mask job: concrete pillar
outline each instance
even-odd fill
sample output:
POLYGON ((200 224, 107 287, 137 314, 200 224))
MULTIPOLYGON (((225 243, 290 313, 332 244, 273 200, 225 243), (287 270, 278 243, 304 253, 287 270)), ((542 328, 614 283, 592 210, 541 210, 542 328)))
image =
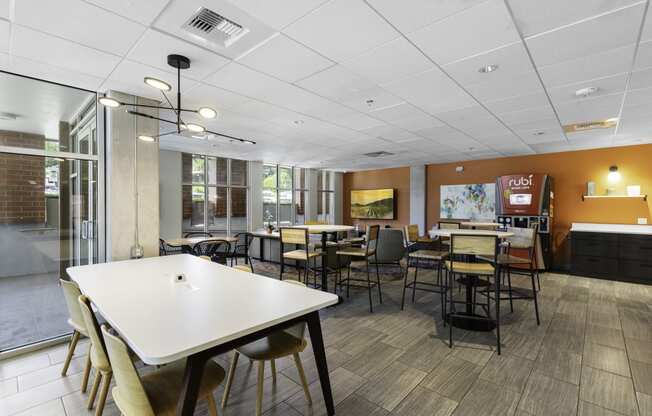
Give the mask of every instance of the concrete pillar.
POLYGON ((426 165, 410 166, 410 223, 419 225, 419 233, 424 235, 426 226, 426 165))
POLYGON ((263 163, 259 161, 251 161, 249 164, 249 197, 250 201, 249 204, 249 226, 250 230, 257 230, 263 228, 263 205, 262 192, 263 170, 263 163))
POLYGON ((343 192, 344 192, 343 185, 343 173, 339 172, 333 172, 331 176, 333 179, 333 186, 332 188, 334 192, 334 224, 343 224, 343 201, 344 197, 343 192))
POLYGON ((160 179, 159 188, 160 232, 160 238, 166 239, 181 238, 182 232, 182 153, 177 151, 161 150, 159 156, 159 175, 160 179))

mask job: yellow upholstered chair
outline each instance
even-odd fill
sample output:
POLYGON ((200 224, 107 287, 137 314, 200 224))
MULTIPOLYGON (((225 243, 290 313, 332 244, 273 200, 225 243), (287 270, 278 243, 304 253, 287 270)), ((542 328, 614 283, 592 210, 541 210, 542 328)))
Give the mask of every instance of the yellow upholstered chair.
MULTIPOLYGON (((312 404, 312 401, 303 367, 299 353, 308 346, 304 336, 306 324, 301 323, 284 330, 276 332, 264 338, 243 346, 236 349, 230 367, 222 401, 222 408, 226 407, 236 368, 238 359, 241 354, 250 359, 258 362, 258 370, 256 416, 260 416, 262 412, 264 370, 266 361, 270 361, 273 381, 276 382, 276 375, 275 360, 291 355, 294 359, 308 404, 312 404)), ((285 282, 304 286, 301 282, 292 280, 285 280, 285 282)))
MULTIPOLYGON (((292 260, 298 263, 303 261, 304 267, 304 282, 308 284, 308 276, 310 269, 310 260, 314 261, 312 269, 314 278, 314 286, 317 287, 317 274, 316 259, 322 255, 322 252, 312 251, 310 249, 308 229, 295 227, 280 227, 280 258, 281 262, 280 271, 280 279, 283 280, 283 276, 286 260, 292 260), (285 252, 285 246, 289 244, 297 246, 295 250, 285 252)), ((299 275, 299 280, 301 279, 300 274, 301 269, 297 267, 299 275)))
POLYGON ((343 256, 351 258, 351 260, 364 260, 366 264, 366 279, 357 279, 351 277, 351 266, 349 262, 348 266, 347 277, 338 282, 339 287, 346 282, 347 290, 347 298, 349 295, 350 281, 359 282, 365 282, 366 285, 357 287, 365 287, 368 289, 370 312, 373 312, 372 295, 372 286, 378 286, 379 300, 382 305, 382 295, 379 274, 378 262, 375 262, 376 270, 376 282, 372 284, 370 277, 370 271, 369 258, 375 255, 378 244, 380 225, 367 226, 366 239, 366 243, 364 247, 345 247, 336 251, 337 256, 343 256))
POLYGON ((475 310, 475 298, 470 306, 468 300, 456 302, 453 298, 453 291, 449 291, 449 311, 448 316, 450 320, 449 331, 449 341, 451 348, 453 344, 452 338, 453 324, 456 318, 488 321, 496 323, 497 343, 497 350, 500 355, 499 308, 500 302, 499 291, 500 285, 497 279, 496 270, 492 264, 483 262, 472 262, 469 258, 479 256, 495 261, 498 255, 499 241, 496 235, 468 234, 459 234, 451 233, 449 259, 444 262, 445 267, 449 275, 449 287, 452 287, 452 282, 456 275, 461 276, 458 281, 466 286, 468 291, 477 286, 487 286, 491 283, 487 280, 480 280, 481 276, 488 279, 493 277, 496 294, 496 319, 492 319, 489 312, 490 304, 486 304, 486 316, 477 315, 473 313, 469 317, 468 308, 475 310), (466 304, 465 312, 457 313, 455 305, 461 303, 466 304))
MULTIPOLYGON (((160 369, 139 377, 130 357, 128 348, 122 340, 111 332, 107 326, 103 325, 101 329, 115 377, 116 385, 112 390, 112 395, 116 405, 123 416, 174 416, 182 392, 185 367, 185 360, 164 366, 160 369)), ((197 398, 207 400, 209 415, 217 416, 217 409, 213 395, 214 392, 224 379, 225 375, 224 369, 212 360, 208 360, 205 366, 197 398)))
MULTIPOLYGON (((75 282, 61 279, 60 282, 69 314, 68 324, 73 328, 73 332, 64 364, 60 375, 65 377, 79 340, 83 336, 88 338, 88 335, 83 317, 79 306, 78 299, 81 294, 79 287, 75 282)), ((91 357, 89 351, 83 375, 81 388, 82 392, 86 392, 91 366, 91 357)))
POLYGON ((87 406, 88 410, 93 408, 96 396, 101 383, 103 382, 95 412, 96 416, 102 415, 112 377, 112 369, 105 348, 103 340, 100 333, 100 329, 95 315, 92 310, 90 301, 85 295, 80 295, 78 301, 83 319, 85 323, 91 343, 90 353, 92 366, 96 373, 94 382, 90 391, 87 406))

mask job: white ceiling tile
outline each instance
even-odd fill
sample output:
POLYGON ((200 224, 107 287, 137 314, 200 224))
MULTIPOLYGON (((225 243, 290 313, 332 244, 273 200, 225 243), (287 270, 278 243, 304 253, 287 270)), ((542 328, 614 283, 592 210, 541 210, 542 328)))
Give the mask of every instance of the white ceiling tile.
POLYGON ((528 132, 520 131, 517 132, 523 141, 529 145, 545 143, 549 143, 562 141, 566 141, 566 138, 562 130, 557 125, 557 127, 547 130, 532 131, 528 132))
POLYGON ((4 54, 0 54, 0 69, 6 71, 54 82, 94 91, 98 90, 104 78, 97 77, 77 72, 68 68, 62 68, 28 59, 4 54))
POLYGON ((374 84, 344 67, 340 65, 336 65, 312 75, 296 83, 296 85, 300 86, 325 97, 334 98, 340 98, 362 90, 373 88, 374 84))
POLYGON ((510 125, 510 128, 518 135, 525 140, 530 136, 541 136, 545 134, 551 134, 563 137, 563 130, 557 119, 553 118, 545 119, 531 121, 527 121, 510 125))
POLYGON ((351 93, 336 100, 342 104, 363 112, 370 112, 375 110, 389 107, 404 103, 403 99, 392 94, 383 88, 377 87, 371 87, 373 88, 358 91, 351 93))
POLYGON ((544 91, 540 91, 532 94, 522 95, 494 101, 483 101, 483 104, 492 112, 498 115, 515 111, 548 106, 549 102, 547 97, 544 91))
POLYGON ((438 113, 434 115, 440 120, 447 123, 461 122, 465 122, 474 119, 480 119, 484 118, 491 117, 491 114, 480 105, 474 105, 474 106, 438 113))
POLYGON ((103 78, 109 75, 121 59, 113 55, 106 53, 59 38, 55 37, 20 26, 14 24, 12 40, 12 53, 17 56, 49 64, 57 67, 64 68, 94 76, 103 78))
POLYGON ((168 65, 166 57, 170 54, 179 54, 188 57, 191 62, 190 68, 181 71, 183 76, 197 80, 201 80, 229 63, 228 59, 187 42, 160 32, 154 29, 148 29, 146 32, 127 56, 128 59, 161 69, 170 72, 176 72, 176 69, 168 65))
POLYGON ((343 65, 355 72, 379 84, 385 83, 403 78, 434 68, 432 62, 420 52, 409 42, 405 38, 400 37, 363 54, 344 62, 343 65))
POLYGON ((343 105, 325 100, 323 100, 320 104, 306 109, 303 112, 307 114, 318 118, 324 120, 331 121, 335 121, 343 116, 351 114, 358 112, 343 105))
POLYGON ((337 120, 336 124, 359 131, 367 130, 371 128, 385 125, 385 123, 381 121, 371 117, 365 114, 358 113, 347 116, 345 116, 337 120))
POLYGON ((615 128, 611 128, 609 129, 600 129, 590 130, 568 134, 568 136, 571 146, 575 149, 579 150, 592 148, 607 147, 612 145, 614 137, 615 128))
POLYGON ((401 120, 428 117, 426 113, 422 111, 418 108, 406 102, 400 104, 382 108, 370 112, 370 115, 390 123, 401 120))
POLYGON ((617 9, 639 2, 641 0, 604 0, 600 1, 590 0, 575 0, 571 1, 563 0, 549 0, 545 1, 533 0, 508 0, 518 27, 526 37, 550 30, 617 9))
POLYGON ((460 108, 469 107, 477 104, 473 98, 460 88, 447 76, 438 69, 434 69, 400 81, 384 85, 384 88, 396 95, 432 114, 460 108))
POLYGON ((642 17, 643 5, 634 6, 601 16, 526 39, 527 44, 536 65, 541 66, 556 64, 568 60, 575 59, 631 44, 636 41, 642 17))
POLYGON ((333 62, 282 34, 278 34, 246 54, 244 57, 238 59, 238 62, 252 68, 288 82, 294 82, 324 69, 333 65, 333 62))
POLYGON ((340 62, 358 55, 374 47, 398 37, 398 33, 369 7, 361 0, 333 0, 323 5, 284 29, 284 33, 319 52, 329 58, 340 62))
POLYGON ((481 143, 494 149, 502 148, 506 148, 512 146, 521 146, 525 143, 517 136, 511 133, 501 135, 493 136, 489 136, 476 139, 481 143))
POLYGON ((250 100, 250 98, 213 86, 205 84, 198 84, 197 86, 191 89, 186 89, 184 93, 184 99, 199 106, 208 106, 217 110, 220 110, 225 108, 232 109, 237 109, 250 100))
POLYGON ((561 121, 564 124, 579 123, 584 122, 601 120, 618 117, 623 96, 622 93, 595 98, 579 100, 563 103, 556 106, 557 111, 561 121))
POLYGON ((641 41, 647 41, 652 39, 652 9, 648 7, 648 11, 643 29, 641 36, 641 41))
POLYGON ((650 67, 652 67, 652 40, 648 40, 650 41, 641 42, 638 49, 634 69, 640 69, 650 67))
POLYGON ((564 140, 562 141, 552 142, 548 143, 532 144, 531 147, 538 153, 548 153, 565 152, 573 150, 573 148, 568 141, 564 140))
POLYGON ((632 72, 629 87, 631 89, 638 89, 652 87, 652 68, 648 68, 641 70, 632 72))
POLYGON ((274 29, 249 14, 230 1, 226 0, 171 0, 160 15, 153 21, 153 26, 161 31, 199 46, 229 58, 234 59, 255 47, 275 33, 274 29), (200 36, 184 29, 185 23, 202 7, 207 8, 246 28, 248 32, 232 43, 225 45, 209 36, 200 36))
MULTIPOLYGON (((177 91, 177 82, 175 74, 170 73, 135 62, 127 60, 123 60, 115 69, 103 84, 100 90, 105 91, 110 89, 154 99, 159 100, 164 100, 160 91, 148 85, 143 82, 144 77, 148 76, 163 80, 168 83, 173 87, 172 92, 167 95, 172 97, 177 91)), ((181 78, 181 85, 182 95, 196 87, 199 82, 185 78, 181 78)))
POLYGON ((393 121, 392 120, 392 124, 398 127, 400 127, 411 132, 413 132, 434 127, 439 127, 443 125, 439 120, 431 116, 426 116, 422 117, 410 118, 393 121))
POLYGON ((597 92, 591 94, 589 98, 593 98, 616 93, 622 93, 625 88, 627 80, 627 73, 579 83, 571 84, 560 87, 547 89, 554 106, 565 102, 581 100, 583 98, 575 96, 575 92, 581 89, 592 87, 598 88, 597 92))
POLYGON ((328 0, 283 0, 279 1, 257 0, 231 0, 235 5, 259 20, 279 31, 289 24, 316 8, 328 0))
POLYGON ((518 33, 503 2, 498 0, 488 0, 409 34, 409 38, 413 41, 438 64, 443 65, 471 56, 507 45, 520 40, 518 33))
POLYGON ((511 125, 528 122, 541 120, 554 119, 555 117, 555 113, 550 105, 546 105, 546 106, 534 108, 530 108, 522 110, 505 113, 500 115, 500 117, 507 125, 511 125))
POLYGON ((638 106, 652 103, 652 88, 641 88, 643 89, 629 90, 627 93, 625 103, 625 109, 638 106))
POLYGON ((366 134, 372 137, 380 138, 388 140, 392 142, 401 142, 416 137, 412 133, 394 126, 386 125, 383 125, 374 127, 368 129, 362 130, 362 133, 366 134))
POLYGON ((204 81, 212 85, 250 97, 262 99, 271 91, 279 88, 287 84, 283 82, 267 75, 251 69, 237 63, 232 62, 208 77, 204 81))
POLYGON ((634 51, 634 44, 574 59, 569 60, 556 64, 539 67, 539 72, 547 89, 559 86, 608 76, 629 71, 633 57, 634 51))
POLYGON ((10 20, 10 16, 11 4, 12 0, 0 0, 0 18, 8 20, 10 20))
POLYGON ((480 118, 466 121, 462 121, 450 123, 452 126, 462 131, 475 139, 480 140, 487 137, 503 135, 510 135, 511 133, 509 129, 502 124, 499 120, 494 117, 487 117, 485 118, 480 118))
POLYGON ((79 0, 61 0, 55 1, 22 0, 15 2, 14 23, 26 26, 39 31, 55 35, 80 44, 107 52, 122 56, 128 51, 145 30, 144 26, 79 0))
POLYGON ((84 0, 129 19, 137 21, 145 25, 150 25, 155 18, 163 9, 169 1, 169 0, 90 0, 84 0))
POLYGON ((0 20, 0 53, 3 52, 5 53, 9 51, 10 41, 10 23, 6 21, 0 20))
POLYGON ((528 94, 534 94, 539 92, 543 92, 543 88, 537 74, 533 71, 528 72, 515 75, 507 79, 503 79, 494 81, 490 80, 474 84, 465 85, 466 90, 474 97, 480 101, 491 101, 528 94))
POLYGON ((530 72, 534 69, 528 55, 526 50, 521 42, 517 42, 510 45, 455 62, 443 67, 446 72, 463 85, 487 82, 495 82, 506 81, 513 77, 523 73, 530 72), (480 72, 480 69, 488 65, 497 65, 498 69, 492 72, 486 73, 480 72))
POLYGON ((417 29, 466 9, 474 6, 486 0, 413 0, 407 1, 385 0, 369 0, 370 4, 382 14, 400 30, 405 33, 411 32, 417 29))

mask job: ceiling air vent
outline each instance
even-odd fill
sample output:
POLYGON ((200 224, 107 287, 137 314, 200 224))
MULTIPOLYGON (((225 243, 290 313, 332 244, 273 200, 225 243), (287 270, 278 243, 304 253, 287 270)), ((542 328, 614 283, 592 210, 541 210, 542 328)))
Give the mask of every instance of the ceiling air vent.
POLYGON ((588 130, 601 129, 607 129, 615 127, 618 121, 618 118, 611 118, 604 120, 583 122, 565 125, 563 126, 564 132, 568 133, 579 132, 588 130))
POLYGON ((193 35, 209 41, 214 42, 224 47, 229 47, 239 39, 250 31, 241 25, 207 8, 201 7, 198 11, 191 16, 181 28, 185 30, 193 35))
POLYGON ((378 151, 376 152, 372 152, 363 154, 363 155, 368 157, 375 158, 389 156, 393 155, 394 154, 389 152, 383 151, 378 151))

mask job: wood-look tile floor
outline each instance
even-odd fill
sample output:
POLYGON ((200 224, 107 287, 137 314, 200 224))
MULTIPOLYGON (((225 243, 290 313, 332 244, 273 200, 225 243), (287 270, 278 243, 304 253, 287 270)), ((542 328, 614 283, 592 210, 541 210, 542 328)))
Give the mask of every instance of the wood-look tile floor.
MULTIPOLYGON (((495 335, 454 329, 454 348, 447 348, 448 328, 442 325, 439 295, 418 291, 413 305, 408 293, 405 311, 400 310, 402 283, 397 274, 388 270, 383 276, 383 305, 374 291, 374 314, 369 314, 367 292, 360 289, 353 290, 343 304, 322 312, 322 324, 337 415, 430 415, 445 416, 516 415, 520 416, 551 415, 629 415, 652 416, 652 287, 556 274, 542 274, 541 279, 540 306, 541 324, 536 326, 532 301, 514 302, 514 312, 510 314, 508 301, 502 304, 502 356, 495 353, 495 335)), ((67 346, 61 345, 0 362, 0 415, 74 416, 92 414, 85 406, 86 396, 78 390, 88 345, 84 341, 78 349, 66 378, 59 375, 67 346)), ((285 359, 277 362, 277 380, 273 384, 269 365, 266 369, 264 415, 311 416, 326 414, 312 352, 309 346, 302 356, 314 404, 307 406, 293 360, 285 359)), ((254 414, 256 391, 256 368, 243 358, 239 363, 228 406, 220 414, 227 416, 254 414)), ((277 268, 270 264, 257 264, 257 272, 277 277, 277 268)), ((120 414, 109 398, 104 415, 120 414)), ((215 359, 228 369, 230 354, 215 359)), ((206 405, 198 405, 197 414, 207 415, 206 405)), ((432 278, 432 273, 419 272, 420 280, 432 278)), ((526 287, 526 278, 513 278, 526 287)), ((220 403, 222 388, 214 394, 220 403)))

